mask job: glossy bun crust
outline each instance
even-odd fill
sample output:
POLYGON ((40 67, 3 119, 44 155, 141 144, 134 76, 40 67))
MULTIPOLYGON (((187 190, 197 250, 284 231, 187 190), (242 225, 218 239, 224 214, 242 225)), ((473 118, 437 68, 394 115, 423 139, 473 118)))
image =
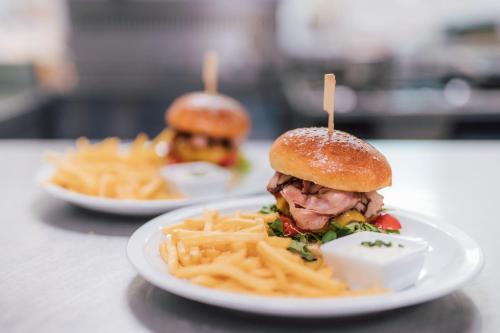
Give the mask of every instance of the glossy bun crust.
POLYGON ((235 100, 227 96, 219 94, 209 94, 202 92, 195 92, 179 96, 166 111, 166 120, 170 126, 177 130, 182 131, 210 136, 216 138, 225 138, 239 140, 245 137, 248 133, 250 129, 250 122, 248 114, 241 104, 235 100))
POLYGON ((392 173, 390 165, 384 156, 375 148, 366 142, 345 132, 335 130, 330 137, 327 128, 301 128, 286 132, 273 143, 269 155, 271 165, 276 171, 318 184, 329 188, 346 191, 361 192, 368 192, 377 190, 390 185, 392 181, 392 173))

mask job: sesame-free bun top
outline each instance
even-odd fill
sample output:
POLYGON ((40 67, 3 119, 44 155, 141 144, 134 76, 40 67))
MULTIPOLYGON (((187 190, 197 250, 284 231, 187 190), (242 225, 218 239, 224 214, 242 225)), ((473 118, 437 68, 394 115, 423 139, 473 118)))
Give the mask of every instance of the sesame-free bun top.
POLYGON ((304 180, 310 181, 319 185, 338 190, 357 192, 370 192, 391 185, 392 179, 391 167, 385 157, 375 148, 366 142, 345 132, 335 130, 330 137, 327 128, 300 128, 283 133, 273 144, 269 154, 271 166, 277 171, 304 180))
POLYGON ((239 140, 243 138, 248 134, 250 127, 250 122, 249 117, 244 107, 233 98, 220 94, 210 94, 203 92, 193 92, 178 97, 166 111, 166 122, 176 130, 205 135, 216 138, 225 138, 239 140))

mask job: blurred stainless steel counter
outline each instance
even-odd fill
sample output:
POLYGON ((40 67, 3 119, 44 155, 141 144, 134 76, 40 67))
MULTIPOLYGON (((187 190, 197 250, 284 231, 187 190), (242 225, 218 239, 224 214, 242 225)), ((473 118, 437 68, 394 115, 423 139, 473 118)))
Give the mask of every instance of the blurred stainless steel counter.
MULTIPOLYGON (((433 141, 377 141, 373 142, 390 160, 393 170, 393 187, 384 191, 387 203, 437 216, 462 228, 480 243, 485 253, 486 266, 480 276, 461 290, 432 302, 375 315, 335 320, 295 320, 256 316, 224 310, 182 299, 154 287, 139 277, 127 261, 125 250, 129 235, 148 219, 111 216, 85 211, 48 197, 36 188, 32 178, 42 161, 42 151, 50 149, 62 149, 71 143, 67 141, 11 141, 0 141, 0 205, 2 230, 0 234, 0 327, 2 332, 187 332, 334 332, 442 332, 500 332, 500 290, 497 286, 500 268, 496 258, 498 251, 498 206, 500 182, 500 142, 484 141, 441 142, 433 141)), ((269 142, 254 143, 266 154, 269 142)))

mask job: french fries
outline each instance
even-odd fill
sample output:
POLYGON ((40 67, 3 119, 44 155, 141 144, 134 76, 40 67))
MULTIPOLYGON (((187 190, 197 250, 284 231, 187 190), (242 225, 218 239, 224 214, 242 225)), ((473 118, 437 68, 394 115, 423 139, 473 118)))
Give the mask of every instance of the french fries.
POLYGON ((187 219, 178 224, 163 228, 164 240, 160 243, 159 254, 168 266, 170 274, 178 278, 189 279, 192 283, 206 287, 234 292, 272 296, 299 297, 337 297, 380 293, 382 290, 372 289, 352 292, 346 284, 333 277, 333 271, 319 258, 317 262, 311 263, 304 262, 301 257, 288 251, 291 239, 269 236, 265 225, 273 220, 267 214, 253 213, 236 213, 225 217, 214 211, 205 211, 201 217, 187 219))
POLYGON ((51 183, 79 193, 106 198, 147 200, 177 198, 182 196, 160 173, 160 168, 165 162, 165 158, 161 153, 162 144, 167 145, 165 139, 168 138, 168 133, 162 132, 152 141, 144 134, 139 134, 126 150, 122 150, 120 146, 120 140, 116 138, 109 138, 92 145, 85 137, 77 140, 75 150, 70 151, 63 155, 52 153, 46 155, 47 160, 57 169, 50 180, 51 183))

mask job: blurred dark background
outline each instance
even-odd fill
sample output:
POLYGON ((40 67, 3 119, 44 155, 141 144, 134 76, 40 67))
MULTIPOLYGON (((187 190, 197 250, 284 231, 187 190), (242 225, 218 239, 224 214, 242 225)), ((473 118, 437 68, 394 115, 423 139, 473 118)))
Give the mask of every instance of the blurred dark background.
POLYGON ((489 1, 382 0, 374 2, 357 0, 305 1, 262 1, 58 0, 1 0, 0 6, 0 138, 73 138, 84 135, 93 138, 112 136, 130 138, 142 131, 154 136, 164 128, 164 111, 175 97, 186 92, 202 89, 201 69, 204 52, 211 48, 219 54, 220 91, 241 101, 250 111, 254 123, 252 138, 271 139, 288 128, 313 125, 326 125, 326 114, 322 110, 323 73, 334 72, 337 78, 335 126, 366 138, 477 139, 500 139, 500 4, 489 1))

